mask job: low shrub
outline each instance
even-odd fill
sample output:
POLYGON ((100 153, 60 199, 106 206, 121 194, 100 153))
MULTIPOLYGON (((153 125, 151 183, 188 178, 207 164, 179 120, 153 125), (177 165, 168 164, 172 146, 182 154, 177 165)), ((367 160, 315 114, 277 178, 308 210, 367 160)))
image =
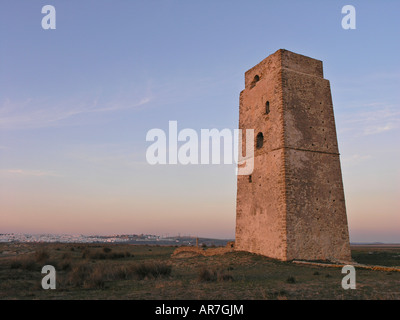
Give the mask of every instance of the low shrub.
POLYGON ((204 269, 201 269, 198 276, 198 280, 201 282, 206 282, 225 281, 233 281, 234 279, 232 275, 226 273, 222 270, 210 270, 206 268, 202 268, 204 269))
POLYGON ((72 268, 72 262, 69 260, 63 260, 59 265, 60 270, 65 271, 70 271, 72 268))
POLYGON ((15 260, 11 262, 10 268, 13 269, 18 269, 22 268, 22 262, 18 259, 13 259, 15 260))
MULTIPOLYGON (((93 252, 89 252, 85 253, 85 257, 90 259, 99 260, 104 260, 109 259, 113 260, 120 259, 131 256, 129 252, 113 252, 109 251, 106 253, 101 251, 97 251, 93 252)), ((103 251, 105 249, 107 248, 103 248, 103 251)))
POLYGON ((65 260, 70 259, 72 258, 71 254, 67 252, 68 253, 63 253, 63 256, 62 254, 61 259, 65 260))
POLYGON ((49 259, 50 255, 46 250, 42 249, 35 252, 35 258, 37 262, 43 262, 44 260, 49 259))
POLYGON ((213 282, 217 280, 217 273, 216 271, 212 271, 208 269, 204 268, 202 269, 201 269, 199 273, 198 280, 202 282, 213 282))
POLYGON ((74 266, 70 272, 68 274, 67 280, 67 284, 78 287, 80 286, 84 286, 85 284, 88 280, 93 272, 93 267, 90 265, 85 263, 81 263, 79 264, 74 266))
POLYGON ((82 253, 82 259, 88 259, 90 257, 91 253, 92 252, 88 249, 85 249, 82 253))
POLYGON ((161 262, 157 262, 153 263, 143 263, 135 265, 131 268, 131 272, 140 280, 147 278, 152 278, 165 277, 170 275, 172 270, 171 266, 165 263, 161 262))

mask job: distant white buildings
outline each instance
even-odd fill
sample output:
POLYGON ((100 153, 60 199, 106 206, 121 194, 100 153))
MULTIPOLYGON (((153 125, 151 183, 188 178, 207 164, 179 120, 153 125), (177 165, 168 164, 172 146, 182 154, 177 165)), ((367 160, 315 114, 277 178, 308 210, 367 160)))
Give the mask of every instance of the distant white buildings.
POLYGON ((92 236, 80 235, 58 234, 20 234, 9 233, 5 234, 0 234, 0 243, 17 242, 32 243, 36 242, 59 243, 93 243, 100 242, 115 243, 119 243, 129 241, 129 238, 122 238, 118 236, 110 236, 112 237, 104 236, 92 236))

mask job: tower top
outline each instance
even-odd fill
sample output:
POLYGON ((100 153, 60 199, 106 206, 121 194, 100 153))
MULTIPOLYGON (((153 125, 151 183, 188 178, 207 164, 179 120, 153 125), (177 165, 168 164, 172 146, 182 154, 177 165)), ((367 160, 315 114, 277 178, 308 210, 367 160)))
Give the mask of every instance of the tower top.
POLYGON ((245 74, 245 88, 250 87, 254 84, 255 78, 257 82, 261 78, 266 74, 269 74, 273 72, 277 71, 283 68, 302 73, 318 77, 323 78, 323 65, 322 61, 315 59, 289 51, 285 49, 279 49, 274 53, 270 55, 255 66, 248 70, 245 74))

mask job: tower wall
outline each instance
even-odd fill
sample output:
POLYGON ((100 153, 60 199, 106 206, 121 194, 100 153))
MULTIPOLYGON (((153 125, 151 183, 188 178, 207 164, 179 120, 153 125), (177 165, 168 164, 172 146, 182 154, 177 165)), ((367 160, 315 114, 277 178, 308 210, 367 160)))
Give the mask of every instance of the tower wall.
POLYGON ((312 260, 331 260, 350 261, 350 254, 348 230, 340 163, 329 80, 323 79, 322 62, 314 59, 283 50, 279 50, 245 73, 245 89, 240 93, 239 122, 239 129, 254 129, 255 137, 260 132, 264 135, 263 146, 257 150, 255 140, 254 170, 251 176, 238 176, 236 238, 236 249, 248 251, 283 260, 301 259, 312 260), (269 104, 269 113, 265 112, 267 100, 269 104))

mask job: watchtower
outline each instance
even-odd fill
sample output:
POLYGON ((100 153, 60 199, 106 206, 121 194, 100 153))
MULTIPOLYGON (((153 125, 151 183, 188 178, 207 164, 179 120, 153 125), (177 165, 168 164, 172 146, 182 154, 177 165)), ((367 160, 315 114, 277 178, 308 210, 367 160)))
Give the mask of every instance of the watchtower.
MULTIPOLYGON (((240 94, 239 129, 254 129, 254 169, 252 174, 248 176, 239 175, 237 179, 237 201, 235 249, 247 251, 282 260, 304 259, 311 260, 351 261, 347 218, 332 100, 329 81, 323 78, 323 67, 320 61, 282 49, 269 56, 245 73, 245 88, 240 94)), ((242 146, 243 154, 246 147, 244 141, 242 146)))

